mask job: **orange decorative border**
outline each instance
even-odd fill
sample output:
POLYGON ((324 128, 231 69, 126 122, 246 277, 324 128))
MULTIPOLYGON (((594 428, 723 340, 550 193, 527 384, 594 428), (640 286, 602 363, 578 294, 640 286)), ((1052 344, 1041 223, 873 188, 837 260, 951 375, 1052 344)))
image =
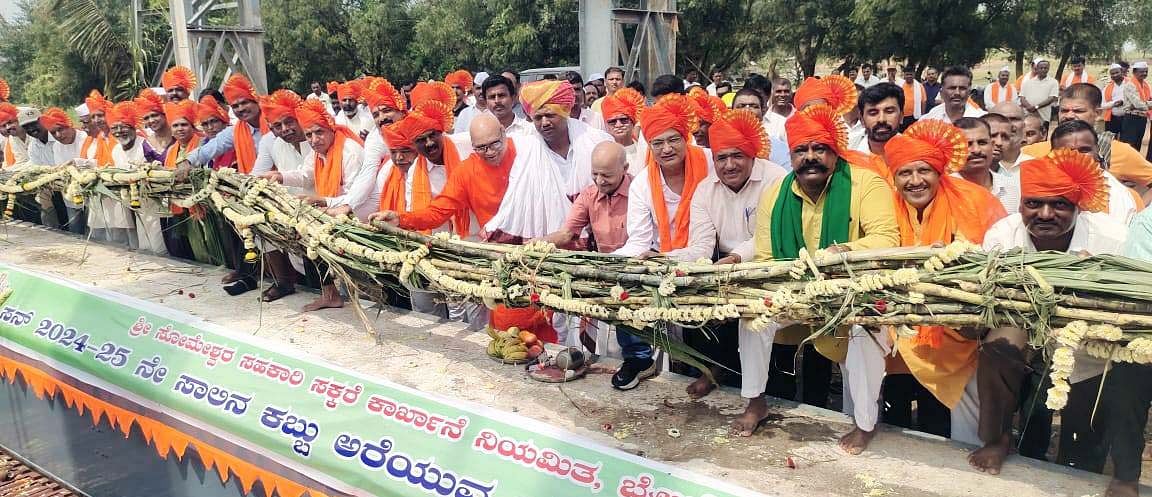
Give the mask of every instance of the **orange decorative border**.
POLYGON ((98 425, 102 417, 107 417, 110 424, 121 431, 127 439, 130 435, 133 423, 139 426, 148 444, 152 445, 161 458, 166 459, 172 451, 182 461, 189 446, 193 447, 206 470, 215 469, 225 485, 233 474, 238 479, 245 494, 249 493, 256 481, 260 481, 269 496, 274 490, 280 497, 301 497, 306 493, 312 497, 329 497, 327 494, 311 489, 258 467, 226 452, 196 439, 166 424, 116 406, 82 391, 33 366, 0 355, 0 373, 9 383, 16 384, 16 374, 20 374, 38 399, 60 396, 68 407, 75 409, 82 417, 86 411, 91 413, 94 425, 98 425))

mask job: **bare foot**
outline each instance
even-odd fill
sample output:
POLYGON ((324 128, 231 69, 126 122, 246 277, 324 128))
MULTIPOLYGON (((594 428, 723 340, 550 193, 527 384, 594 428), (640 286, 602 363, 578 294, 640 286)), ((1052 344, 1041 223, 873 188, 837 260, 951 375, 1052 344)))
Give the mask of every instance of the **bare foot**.
POLYGON ((733 421, 731 429, 732 433, 742 437, 748 437, 752 436, 761 423, 768 417, 768 405, 764 396, 760 396, 749 401, 745 411, 733 421))
POLYGON ((866 449, 876 434, 876 430, 870 431, 865 431, 856 426, 854 429, 842 437, 839 441, 840 448, 850 455, 859 455, 866 449))
POLYGON ((1106 492, 1105 497, 1139 497, 1139 482, 1127 482, 1114 479, 1111 480, 1106 492))
POLYGON ((716 385, 706 376, 703 375, 691 383, 686 389, 687 392, 691 399, 695 400, 705 397, 715 389, 716 385))
POLYGON ((221 283, 226 285, 242 279, 244 277, 237 271, 231 271, 222 278, 221 283))
POLYGON ((334 297, 326 296, 322 296, 303 308, 303 312, 311 312, 327 308, 341 308, 344 304, 343 299, 338 295, 334 297))
POLYGON ((1002 465, 1008 454, 1011 443, 1009 435, 1005 434, 999 441, 992 443, 986 444, 981 448, 970 453, 968 460, 971 466, 980 471, 985 472, 991 475, 996 475, 1000 474, 1002 465))

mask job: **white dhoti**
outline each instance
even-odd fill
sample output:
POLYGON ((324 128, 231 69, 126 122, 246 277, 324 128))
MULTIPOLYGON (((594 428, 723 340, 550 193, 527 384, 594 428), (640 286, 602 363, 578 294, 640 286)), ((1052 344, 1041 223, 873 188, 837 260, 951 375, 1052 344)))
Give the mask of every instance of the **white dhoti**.
POLYGON ((168 253, 164 240, 162 224, 161 225, 162 210, 168 208, 162 203, 149 198, 142 198, 141 203, 141 208, 134 212, 134 224, 137 235, 140 250, 147 251, 157 255, 167 255, 168 253))
POLYGON ((741 319, 738 325, 738 341, 741 372, 741 396, 748 399, 754 399, 764 394, 770 373, 772 348, 777 331, 782 328, 793 323, 787 322, 782 324, 773 322, 764 331, 752 331, 747 328, 751 320, 741 319))
POLYGON ((955 408, 951 408, 951 417, 950 421, 951 431, 951 439, 968 444, 979 446, 983 444, 978 435, 979 401, 977 386, 977 375, 973 374, 967 383, 960 401, 955 408))
POLYGON ((864 431, 872 432, 879 419, 881 389, 886 370, 886 356, 892 353, 892 336, 884 329, 872 332, 856 324, 850 328, 846 360, 841 369, 844 383, 844 412, 852 416, 857 427, 864 431))

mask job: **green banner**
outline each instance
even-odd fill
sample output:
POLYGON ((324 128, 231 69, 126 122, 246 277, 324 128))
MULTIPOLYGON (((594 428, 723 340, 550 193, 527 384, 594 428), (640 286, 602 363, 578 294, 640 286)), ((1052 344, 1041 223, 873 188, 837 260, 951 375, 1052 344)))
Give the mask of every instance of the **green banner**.
POLYGON ((0 282, 6 277, 12 293, 0 308, 0 344, 83 373, 95 388, 126 392, 198 422, 212 431, 340 491, 356 495, 398 495, 528 497, 533 496, 712 497, 760 495, 616 450, 536 421, 473 404, 424 393, 336 366, 302 353, 221 328, 188 315, 141 300, 0 264, 0 282))

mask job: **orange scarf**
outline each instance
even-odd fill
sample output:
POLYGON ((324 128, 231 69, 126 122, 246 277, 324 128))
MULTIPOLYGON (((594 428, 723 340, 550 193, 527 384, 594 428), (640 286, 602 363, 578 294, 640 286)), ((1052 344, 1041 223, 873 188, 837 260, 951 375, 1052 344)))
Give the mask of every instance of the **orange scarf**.
POLYGON ((989 86, 991 95, 990 100, 993 105, 1010 100, 1014 97, 1015 87, 1010 84, 1004 86, 1003 90, 1005 94, 1002 99, 1000 96, 1001 86, 996 82, 989 86))
POLYGON ((112 162, 111 156, 112 144, 111 146, 112 137, 99 137, 88 135, 81 147, 80 155, 84 158, 91 158, 95 160, 98 168, 102 168, 109 167, 112 162), (90 156, 89 151, 92 145, 96 146, 95 154, 90 156))
MULTIPOLYGON (((1145 102, 1152 100, 1152 90, 1146 80, 1144 81, 1134 79, 1132 80, 1136 87, 1140 98, 1145 102)), ((1152 117, 1152 110, 1145 112, 1148 116, 1152 117)))
POLYGON ((165 155, 164 163, 165 169, 174 170, 179 162, 196 148, 200 145, 201 137, 198 133, 192 136, 187 145, 182 147, 179 141, 174 142, 168 149, 165 155))
POLYGON ((347 127, 337 126, 335 130, 333 143, 323 159, 316 152, 314 165, 315 171, 315 192, 322 197, 334 197, 339 196, 342 190, 343 171, 342 164, 342 154, 345 143, 350 139, 361 144, 358 136, 353 135, 347 127))
POLYGON ((8 137, 5 141, 4 154, 4 166, 9 167, 15 164, 15 159, 14 152, 12 148, 11 143, 12 138, 8 137))
POLYGON ((424 157, 420 157, 409 168, 408 172, 414 174, 412 190, 412 205, 407 205, 405 184, 406 174, 401 168, 393 166, 380 193, 379 211, 393 211, 399 213, 412 212, 426 208, 431 202, 432 196, 431 187, 427 169, 427 162, 421 162, 424 157))
MULTIPOLYGON (((244 174, 250 174, 254 166, 257 154, 257 145, 254 141, 252 135, 252 127, 245 121, 240 121, 235 124, 233 136, 234 140, 234 146, 238 171, 244 174)), ((260 123, 260 131, 262 135, 268 133, 268 125, 261 116, 260 123)))
POLYGON ((903 113, 905 117, 912 117, 919 118, 923 111, 921 103, 924 97, 924 89, 920 82, 915 81, 911 82, 904 81, 902 87, 904 98, 904 104, 903 113))
MULTIPOLYGON (((1113 100, 1113 95, 1117 87, 1115 81, 1111 81, 1103 88, 1103 99, 1105 103, 1111 103, 1113 100)), ((1103 116, 1105 121, 1110 121, 1112 117, 1112 108, 1110 107, 1104 110, 1103 116)))
POLYGON ((663 192, 662 173, 649 150, 647 161, 648 184, 651 191, 651 198, 659 235, 660 251, 665 252, 685 247, 688 241, 689 234, 691 203, 696 186, 708 175, 708 163, 702 148, 692 145, 687 145, 684 169, 684 182, 679 206, 675 217, 670 224, 668 211, 663 192))

